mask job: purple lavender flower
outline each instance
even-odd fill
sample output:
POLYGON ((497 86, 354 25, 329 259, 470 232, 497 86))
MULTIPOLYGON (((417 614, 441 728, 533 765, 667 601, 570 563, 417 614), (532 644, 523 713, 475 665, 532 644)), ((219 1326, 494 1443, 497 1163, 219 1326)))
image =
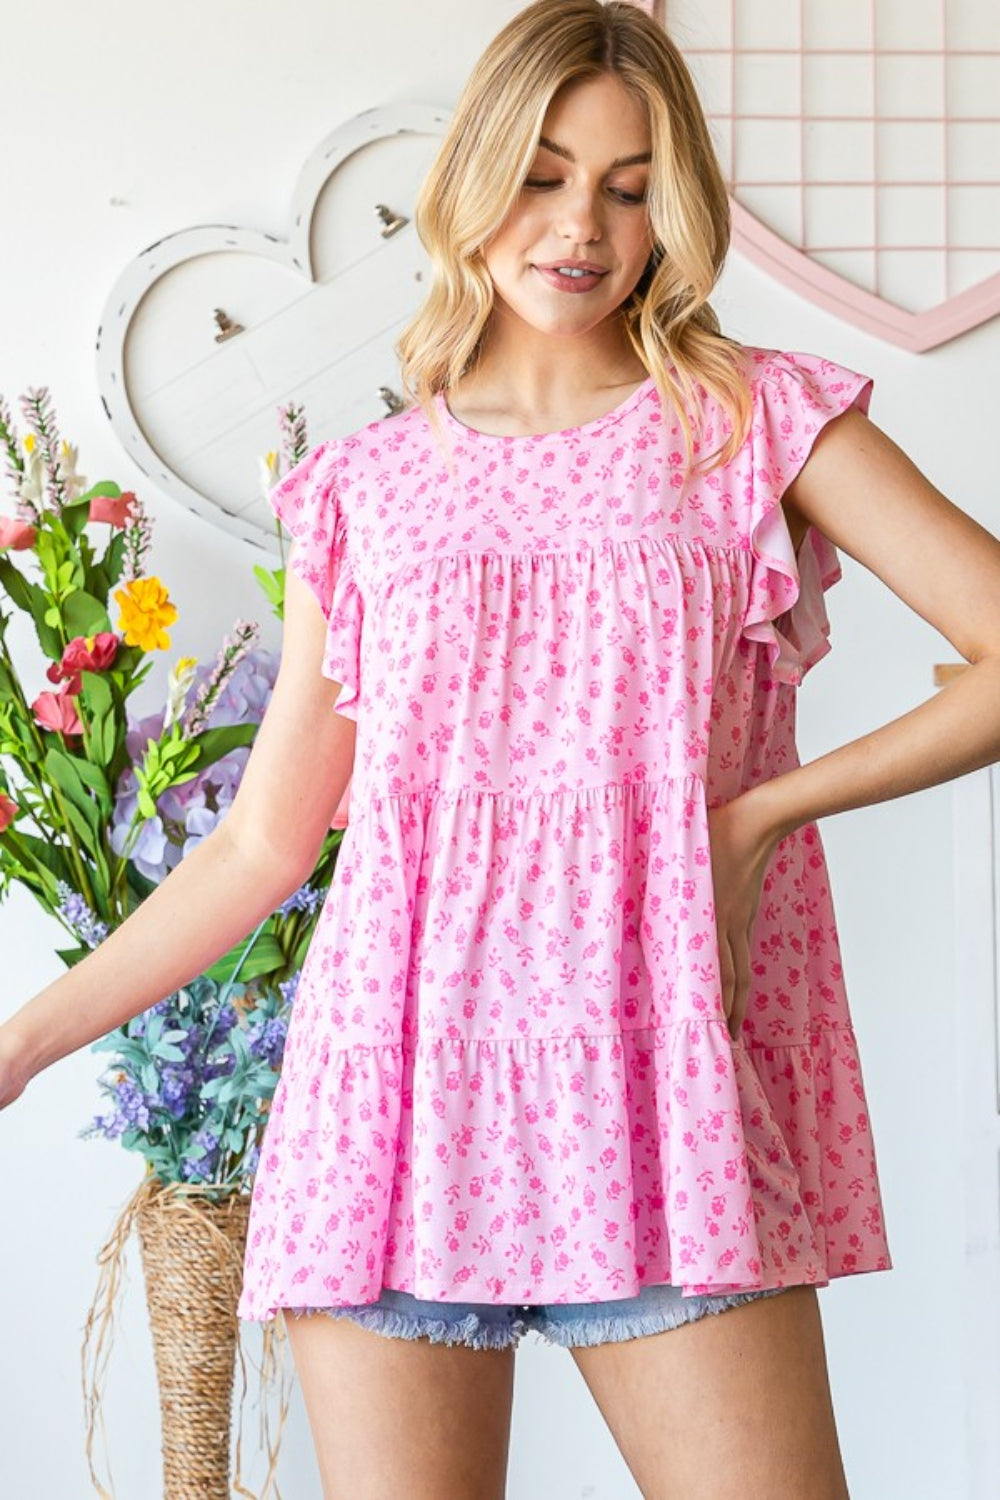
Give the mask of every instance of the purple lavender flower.
POLYGON ((176 1069, 166 1066, 161 1076, 159 1093, 165 1110, 176 1119, 182 1118, 187 1112, 196 1084, 196 1075, 193 1069, 187 1068, 176 1069))
POLYGON ((277 1068, 280 1064, 284 1051, 287 1029, 287 1019, 283 1017, 273 1017, 260 1022, 253 1023, 248 1029, 247 1045, 252 1056, 267 1061, 271 1067, 277 1068))
POLYGON ((123 1128, 148 1129, 150 1122, 150 1114, 143 1091, 136 1086, 131 1079, 125 1076, 114 1085, 114 1091, 116 1107, 116 1114, 123 1122, 123 1128))
POLYGON ((192 1146, 200 1147, 204 1154, 196 1159, 187 1158, 181 1164, 181 1175, 184 1180, 207 1181, 211 1179, 216 1167, 219 1155, 219 1136, 206 1124, 192 1136, 192 1146))
POLYGON ((297 971, 291 978, 283 982, 279 982, 278 988, 286 1005, 290 1009, 294 1004, 299 983, 301 971, 297 971))
POLYGON ((145 572, 145 566, 152 540, 152 528, 143 502, 134 495, 129 510, 129 523, 124 534, 124 543, 122 579, 126 582, 142 577, 145 572))
POLYGON ((59 881, 56 886, 60 901, 58 911, 79 941, 92 950, 108 936, 109 925, 98 919, 85 900, 65 882, 59 881))
POLYGON ((277 909, 278 914, 285 916, 295 911, 305 911, 311 913, 321 904, 326 894, 326 890, 314 888, 306 883, 288 897, 277 909))
POLYGON ((194 700, 183 721, 183 732, 189 739, 204 730, 213 714, 215 706, 242 663, 259 638, 259 626, 254 622, 238 621, 231 635, 225 638, 215 664, 196 689, 194 700))
MULTIPOLYGON (((211 715, 213 726, 252 722, 259 722, 262 718, 273 689, 278 667, 278 656, 264 647, 254 647, 242 658, 236 670, 222 688, 211 715)), ((211 669, 200 668, 195 681, 207 679, 211 669)))

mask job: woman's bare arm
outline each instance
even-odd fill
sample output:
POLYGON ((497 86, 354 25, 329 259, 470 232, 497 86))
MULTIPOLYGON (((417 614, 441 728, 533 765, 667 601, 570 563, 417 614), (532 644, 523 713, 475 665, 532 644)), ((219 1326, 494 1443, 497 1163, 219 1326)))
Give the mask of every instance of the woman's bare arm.
MULTIPOLYGON (((891 439, 860 411, 851 408, 826 425, 784 500, 790 511, 814 523, 837 546, 875 573, 900 599, 945 636, 971 666, 924 703, 874 731, 752 789, 747 795, 777 839, 821 816, 890 799, 936 785, 1000 760, 1000 541, 946 498, 891 439)), ((871 672, 883 671, 874 652, 862 665, 871 672)))
POLYGON ((320 674, 326 624, 311 591, 288 570, 282 660, 274 690, 233 803, 225 819, 96 950, 22 1006, 0 1029, 0 1106, 9 1101, 38 1070, 111 1031, 201 973, 255 927, 308 877, 353 769, 355 724, 332 708, 339 686, 320 674), (4 1067, 20 1086, 4 1095, 4 1067))
MULTIPOLYGON (((851 408, 828 423, 818 435, 808 459, 782 500, 796 541, 811 521, 835 544, 879 576, 897 596, 942 633, 972 666, 931 699, 883 726, 812 761, 766 780, 710 811, 710 841, 724 1008, 733 1039, 739 1035, 752 983, 752 938, 766 868, 779 841, 797 828, 824 815, 891 799, 945 781, 1000 759, 1000 542, 939 492, 900 448, 861 412, 851 408)), ((874 652, 862 664, 870 672, 883 670, 874 652)))

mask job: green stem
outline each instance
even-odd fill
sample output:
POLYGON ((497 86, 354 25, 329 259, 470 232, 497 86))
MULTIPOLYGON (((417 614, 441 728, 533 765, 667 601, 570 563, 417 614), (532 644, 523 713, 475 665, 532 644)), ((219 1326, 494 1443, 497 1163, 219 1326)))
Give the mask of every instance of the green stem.
MULTIPOLYGON (((93 891, 81 860, 80 853, 58 789, 54 787, 50 789, 41 777, 33 769, 35 762, 28 761, 20 765, 22 772, 37 791, 53 824, 61 828, 68 840, 68 852, 78 880, 82 881, 79 890, 93 908, 93 891)), ((16 702, 36 748, 39 764, 44 763, 46 747, 25 696, 5 638, 0 635, 0 655, 8 668, 16 702)), ((50 845, 56 842, 43 829, 42 834, 50 845)))

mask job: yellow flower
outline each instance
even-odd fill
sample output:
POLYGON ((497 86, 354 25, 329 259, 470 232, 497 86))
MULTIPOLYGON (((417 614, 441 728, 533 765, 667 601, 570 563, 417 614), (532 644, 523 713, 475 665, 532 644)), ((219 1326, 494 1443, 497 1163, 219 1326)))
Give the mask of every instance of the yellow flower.
POLYGON ((165 628, 177 619, 177 609, 170 601, 166 589, 158 578, 154 576, 135 579, 128 582, 125 588, 116 590, 114 596, 120 607, 119 627, 127 644, 140 647, 144 651, 170 648, 170 639, 165 628))

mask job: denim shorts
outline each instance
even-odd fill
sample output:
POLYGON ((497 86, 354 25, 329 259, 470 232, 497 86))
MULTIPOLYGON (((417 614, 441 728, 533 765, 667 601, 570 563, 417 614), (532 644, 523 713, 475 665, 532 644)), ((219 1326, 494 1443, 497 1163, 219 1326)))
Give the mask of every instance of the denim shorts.
POLYGON ((669 1284, 655 1284, 643 1288, 634 1297, 593 1302, 528 1305, 422 1301, 404 1291, 384 1287, 374 1303, 334 1307, 285 1309, 298 1315, 320 1311, 332 1317, 346 1317, 385 1336, 408 1339, 427 1338, 430 1342, 461 1343, 473 1348, 504 1348, 517 1345, 524 1334, 533 1329, 546 1342, 564 1346, 595 1345, 661 1332, 761 1297, 774 1295, 784 1288, 756 1289, 727 1295, 684 1295, 679 1287, 669 1284))

